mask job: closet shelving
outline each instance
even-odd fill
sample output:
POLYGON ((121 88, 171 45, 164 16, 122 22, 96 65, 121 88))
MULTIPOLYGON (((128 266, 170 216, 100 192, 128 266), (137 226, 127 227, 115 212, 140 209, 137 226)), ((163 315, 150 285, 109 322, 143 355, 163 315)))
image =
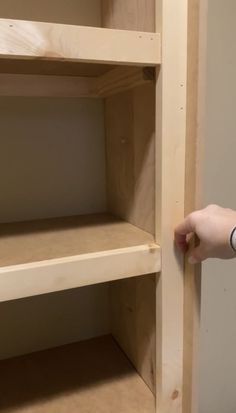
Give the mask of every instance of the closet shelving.
POLYGON ((0 95, 8 96, 12 95, 29 96, 59 96, 105 97, 115 93, 120 92, 154 79, 154 70, 150 70, 160 63, 160 34, 137 31, 120 30, 59 24, 4 19, 0 19, 1 40, 0 51, 1 65, 0 72, 5 73, 0 76, 1 82, 0 95), (53 75, 53 78, 48 78, 47 75, 53 75), (26 73, 32 76, 24 76, 26 73), (36 78, 32 74, 38 75, 36 78), (14 76, 9 74, 13 72, 14 76))
MULTIPOLYGON (((186 154, 194 144, 196 124, 189 125, 189 118, 193 119, 196 100, 194 82, 189 82, 196 59, 189 60, 189 43, 196 52, 198 44, 189 33, 192 19, 188 18, 188 2, 167 0, 96 0, 101 27, 76 25, 76 18, 65 24, 64 12, 71 2, 60 4, 63 23, 40 18, 50 10, 49 4, 30 8, 31 0, 27 1, 21 6, 28 13, 26 18, 16 2, 16 13, 9 3, 0 14, 0 98, 35 98, 79 98, 103 100, 104 142, 106 209, 91 214, 44 217, 38 219, 0 220, 0 303, 10 303, 15 300, 26 300, 30 297, 72 289, 108 283, 110 335, 94 338, 76 343, 38 352, 37 344, 30 347, 32 353, 0 361, 0 411, 4 413, 78 413, 191 413, 193 393, 193 313, 191 305, 195 305, 192 278, 185 294, 184 268, 180 258, 176 258, 173 243, 173 226, 184 217, 186 200, 192 199, 185 187, 186 154), (192 130, 193 139, 187 146, 186 125, 192 130), (37 11, 41 6, 43 12, 37 20, 37 11), (189 311, 184 313, 187 302, 189 311)), ((78 20, 93 13, 90 3, 81 2, 81 17, 77 8, 78 20)), ((190 151, 193 160, 196 153, 190 151)), ((196 37, 199 30, 194 26, 196 37)))
POLYGON ((51 219, 20 223, 1 224, 0 228, 1 232, 0 243, 1 256, 0 263, 0 301, 3 301, 83 286, 146 274, 160 271, 160 249, 155 242, 152 235, 126 222, 108 214, 95 214, 93 215, 51 219))
MULTIPOLYGON (((160 35, 156 33, 101 28, 5 19, 0 19, 1 41, 0 52, 1 66, 0 96, 45 96, 88 97, 107 97, 143 84, 155 82, 155 68, 160 62, 160 35)), ((106 281, 156 272, 160 271, 160 250, 153 237, 145 231, 108 215, 100 215, 26 223, 6 224, 1 227, 1 243, 2 257, 0 261, 1 267, 1 300, 16 298, 106 281), (21 277, 20 286, 16 281, 21 277)))

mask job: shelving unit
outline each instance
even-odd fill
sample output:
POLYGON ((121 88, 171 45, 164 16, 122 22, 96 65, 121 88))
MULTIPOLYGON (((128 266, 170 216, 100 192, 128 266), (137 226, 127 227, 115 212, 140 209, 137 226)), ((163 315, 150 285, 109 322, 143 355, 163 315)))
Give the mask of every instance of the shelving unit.
MULTIPOLYGON (((47 15, 51 6, 47 4, 37 18, 37 11, 41 6, 33 0, 23 0, 22 9, 6 3, 0 16, 1 43, 0 48, 0 99, 13 99, 14 105, 24 105, 26 113, 17 124, 18 130, 5 126, 1 139, 7 156, 18 139, 24 143, 23 149, 18 145, 19 156, 13 155, 16 164, 0 172, 10 183, 3 186, 3 195, 12 205, 0 213, 0 305, 44 294, 90 286, 105 283, 109 335, 104 337, 95 330, 92 339, 48 350, 38 352, 37 342, 32 341, 29 355, 18 354, 16 345, 15 358, 0 361, 0 411, 8 413, 78 412, 167 413, 192 413, 194 406, 194 343, 198 316, 194 274, 176 255, 173 243, 173 228, 183 217, 189 206, 194 204, 194 193, 186 183, 187 157, 195 162, 197 97, 195 74, 198 62, 198 17, 193 12, 193 0, 176 2, 169 0, 94 0, 93 5, 77 0, 74 15, 65 25, 65 2, 55 2, 55 19, 51 22, 47 15), (66 115, 69 120, 63 128, 63 121, 50 110, 41 111, 35 103, 39 97, 45 105, 49 97, 52 107, 58 97, 66 107, 69 98, 74 98, 75 112, 66 115), (45 185, 45 196, 50 198, 49 203, 39 197, 39 207, 33 202, 32 181, 41 190, 45 185), (57 139, 50 145, 34 151, 31 138, 37 135, 44 142, 51 139, 51 134, 57 139), (54 201, 54 193, 59 187, 55 177, 57 170, 71 170, 67 175, 58 174, 65 191, 54 201), (78 156, 78 162, 70 167, 70 156, 65 148, 71 145, 78 156), (12 208, 13 194, 18 194, 21 207, 19 213, 12 208), (54 154, 62 136, 65 151, 57 158, 54 154), (102 100, 101 105, 89 110, 90 99, 102 100), (27 173, 20 174, 24 162, 29 162, 27 173), (78 197, 69 198, 69 190, 78 192, 78 197), (65 202, 63 216, 57 204, 65 202), (31 156, 41 160, 35 167, 31 156), (82 110, 81 98, 88 103, 82 110), (43 175, 37 170, 39 166, 46 171, 43 175), (32 110, 25 103, 30 98, 32 110), (71 176, 78 185, 72 187, 71 176), (46 21, 39 21, 43 13, 46 21), (77 146, 75 135, 82 146, 77 146), (47 157, 42 156, 47 148, 47 157), (53 182, 48 187, 47 179, 53 182)), ((85 324, 77 324, 83 338, 86 324, 92 323, 84 313, 85 324)), ((70 343, 70 337, 66 336, 59 342, 70 343)), ((9 122, 15 123, 9 106, 9 122)), ((96 302, 86 296, 90 305, 96 306, 96 302)), ((49 342, 53 344, 53 332, 49 332, 49 342)), ((195 177, 192 173, 191 184, 194 189, 195 177)), ((198 2, 194 2, 194 11, 198 10, 198 2)), ((97 319, 104 317, 97 312, 97 319)))
POLYGON ((154 79, 154 71, 146 69, 160 65, 160 35, 156 33, 150 33, 138 31, 117 30, 89 27, 4 19, 0 19, 0 28, 2 35, 0 50, 1 65, 0 72, 0 96, 47 96, 92 97, 105 97, 142 84, 154 79), (115 65, 132 66, 125 69, 120 67, 115 68, 115 65), (47 77, 46 75, 54 75, 53 79, 47 77), (32 76, 22 76, 27 73, 32 76))

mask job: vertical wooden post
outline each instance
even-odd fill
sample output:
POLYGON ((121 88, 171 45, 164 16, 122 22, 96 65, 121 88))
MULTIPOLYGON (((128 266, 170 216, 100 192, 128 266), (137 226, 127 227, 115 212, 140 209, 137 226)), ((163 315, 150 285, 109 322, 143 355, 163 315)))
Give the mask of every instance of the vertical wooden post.
MULTIPOLYGON (((204 137, 203 124, 205 93, 204 81, 205 73, 207 13, 207 0, 189 0, 188 13, 188 55, 187 88, 187 110, 186 153, 185 194, 185 216, 193 211, 202 207, 201 202, 201 189, 199 185, 201 180, 201 143, 204 137)), ((199 370, 199 342, 200 320, 201 290, 201 266, 192 266, 185 262, 184 293, 184 375, 183 388, 184 392, 183 405, 183 413, 199 413, 199 401, 198 386, 199 378, 198 374, 199 370)))
POLYGON ((157 132, 156 153, 157 164, 156 192, 157 196, 156 209, 156 237, 162 248, 162 271, 157 284, 157 372, 157 412, 166 413, 183 413, 183 348, 184 326, 184 270, 182 258, 174 249, 173 232, 175 225, 184 218, 185 208, 185 166, 186 136, 187 52, 187 23, 188 1, 156 0, 157 31, 162 33, 162 63, 157 82, 156 113, 156 128, 157 132))
MULTIPOLYGON (((155 232, 155 187, 154 183, 155 175, 154 143, 155 139, 155 84, 147 85, 113 96, 105 100, 107 163, 107 183, 108 207, 110 211, 131 223, 151 233, 155 232)), ((155 367, 155 337, 156 333, 155 312, 155 274, 131 280, 127 280, 111 285, 112 333, 151 390, 155 393, 156 372, 155 367)), ((102 0, 102 21, 104 27, 119 29, 139 30, 153 32, 155 31, 155 0, 102 0)))

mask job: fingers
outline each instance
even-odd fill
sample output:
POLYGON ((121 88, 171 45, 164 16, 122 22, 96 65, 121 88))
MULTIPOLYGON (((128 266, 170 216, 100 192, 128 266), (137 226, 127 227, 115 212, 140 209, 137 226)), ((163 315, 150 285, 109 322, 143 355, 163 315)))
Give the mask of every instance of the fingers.
POLYGON ((177 226, 175 230, 175 241, 180 250, 185 253, 188 250, 187 235, 195 231, 195 226, 194 221, 192 218, 192 214, 191 214, 187 216, 182 223, 177 226))
POLYGON ((195 264, 199 263, 203 261, 207 258, 208 258, 206 249, 204 247, 201 243, 200 245, 192 250, 188 260, 190 264, 195 264))

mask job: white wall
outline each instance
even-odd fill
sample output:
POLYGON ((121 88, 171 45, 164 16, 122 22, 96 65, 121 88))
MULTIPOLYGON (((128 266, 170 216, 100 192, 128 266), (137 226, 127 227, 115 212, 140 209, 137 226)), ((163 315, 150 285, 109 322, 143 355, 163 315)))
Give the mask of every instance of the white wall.
MULTIPOLYGON (((235 44, 236 34, 236 0, 209 0, 208 29, 206 95, 206 129, 205 154, 203 173, 203 195, 204 205, 215 203, 236 209, 236 187, 235 183, 236 145, 236 48, 235 44)), ((236 345, 236 261, 224 262, 217 260, 211 260, 203 265, 202 300, 200 391, 200 413, 236 413, 236 359, 235 355, 236 345)))

